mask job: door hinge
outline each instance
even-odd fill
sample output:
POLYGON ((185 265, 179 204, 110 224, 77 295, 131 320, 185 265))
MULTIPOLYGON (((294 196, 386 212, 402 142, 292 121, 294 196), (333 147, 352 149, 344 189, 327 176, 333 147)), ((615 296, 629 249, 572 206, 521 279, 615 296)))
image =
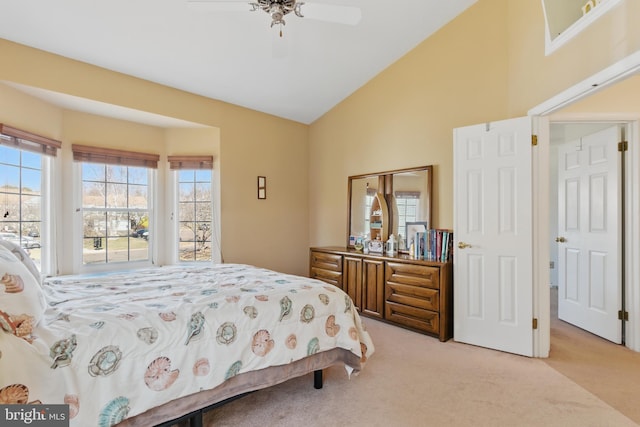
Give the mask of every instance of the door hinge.
POLYGON ((537 135, 533 135, 531 136, 532 146, 537 146, 538 144, 538 137, 537 135))
POLYGON ((532 329, 536 330, 538 327, 538 320, 537 318, 533 318, 532 321, 532 329))
POLYGON ((618 319, 621 320, 627 321, 629 320, 629 316, 627 311, 618 310, 618 319))
POLYGON ((628 142, 626 141, 622 141, 618 143, 618 151, 620 152, 624 151, 628 151, 628 142))

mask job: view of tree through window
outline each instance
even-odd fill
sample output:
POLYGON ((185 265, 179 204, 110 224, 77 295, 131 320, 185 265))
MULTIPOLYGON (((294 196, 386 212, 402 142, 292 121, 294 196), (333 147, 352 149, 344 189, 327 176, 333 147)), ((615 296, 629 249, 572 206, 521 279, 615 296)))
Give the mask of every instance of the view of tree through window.
POLYGON ((41 264, 41 244, 40 235, 42 227, 42 191, 41 187, 42 171, 42 155, 31 152, 0 145, 0 237, 21 245, 29 254, 39 269, 41 264))
POLYGON ((179 261, 203 261, 212 259, 211 245, 212 241, 212 187, 211 183, 212 175, 211 170, 181 170, 177 172, 179 192, 178 202, 179 222, 179 261))
POLYGON ((117 166, 93 163, 82 163, 83 246, 83 264, 91 264, 149 260, 149 242, 152 237, 149 232, 150 204, 149 183, 149 169, 142 167, 117 166))

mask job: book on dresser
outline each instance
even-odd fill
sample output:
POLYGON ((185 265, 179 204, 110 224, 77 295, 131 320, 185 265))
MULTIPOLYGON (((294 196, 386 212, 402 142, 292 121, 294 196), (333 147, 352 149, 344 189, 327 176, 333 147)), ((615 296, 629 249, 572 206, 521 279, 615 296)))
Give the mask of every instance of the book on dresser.
POLYGON ((453 262, 453 231, 446 229, 430 229, 425 232, 417 232, 414 238, 414 243, 412 256, 417 259, 422 259, 430 261, 449 262, 453 262))

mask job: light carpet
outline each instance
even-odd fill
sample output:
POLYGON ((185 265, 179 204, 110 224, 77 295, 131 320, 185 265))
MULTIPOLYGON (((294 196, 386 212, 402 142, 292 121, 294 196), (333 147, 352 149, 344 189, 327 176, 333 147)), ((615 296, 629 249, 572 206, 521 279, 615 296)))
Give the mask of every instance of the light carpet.
POLYGON ((640 406, 638 402, 638 395, 640 391, 640 353, 631 350, 622 345, 617 345, 558 319, 557 314, 557 288, 551 288, 551 346, 550 357, 543 361, 606 402, 636 422, 640 424, 640 406))
POLYGON ((235 426, 430 426, 552 426, 575 427, 637 426, 632 420, 540 359, 527 358, 450 341, 441 344, 437 339, 367 318, 363 320, 376 344, 376 351, 360 374, 349 379, 343 367, 336 366, 325 370, 324 389, 313 389, 311 374, 259 391, 205 414, 204 425, 212 427, 235 426))

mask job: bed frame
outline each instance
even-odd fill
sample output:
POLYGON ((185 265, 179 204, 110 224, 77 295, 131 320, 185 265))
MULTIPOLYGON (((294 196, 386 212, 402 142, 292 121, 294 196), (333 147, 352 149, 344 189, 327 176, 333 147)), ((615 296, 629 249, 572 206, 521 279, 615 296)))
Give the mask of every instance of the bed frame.
POLYGON ((321 352, 286 365, 282 365, 236 375, 214 389, 206 390, 174 400, 122 421, 115 427, 168 427, 178 423, 192 427, 203 427, 202 417, 204 413, 251 393, 313 372, 314 380, 314 388, 319 389, 323 388, 323 369, 338 364, 350 366, 357 372, 361 366, 359 357, 345 349, 337 348, 321 352))
MULTIPOLYGON (((158 425, 153 427, 170 427, 176 424, 187 425, 190 427, 203 427, 203 414, 209 411, 246 396, 258 390, 250 391, 231 397, 224 400, 192 412, 181 417, 158 425)), ((314 373, 314 389, 321 389, 323 385, 322 374, 322 370, 316 370, 314 373)))

